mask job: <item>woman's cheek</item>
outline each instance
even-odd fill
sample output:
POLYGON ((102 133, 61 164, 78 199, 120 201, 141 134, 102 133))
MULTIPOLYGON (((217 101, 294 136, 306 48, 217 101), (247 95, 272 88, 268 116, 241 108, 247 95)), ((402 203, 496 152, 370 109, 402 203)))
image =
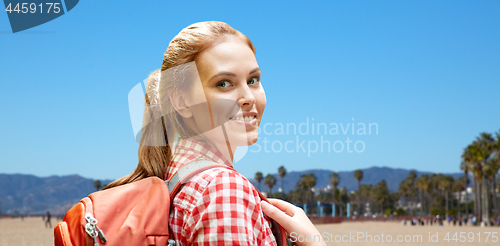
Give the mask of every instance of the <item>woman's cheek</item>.
POLYGON ((266 98, 264 90, 262 89, 261 95, 259 97, 257 101, 257 105, 258 109, 259 110, 262 115, 264 110, 265 109, 266 103, 266 98))

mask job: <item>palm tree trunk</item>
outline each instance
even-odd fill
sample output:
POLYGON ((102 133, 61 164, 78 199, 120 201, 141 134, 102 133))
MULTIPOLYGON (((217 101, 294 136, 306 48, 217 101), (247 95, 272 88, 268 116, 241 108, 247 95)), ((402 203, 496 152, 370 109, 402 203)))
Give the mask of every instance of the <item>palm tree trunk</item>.
POLYGON ((306 204, 307 202, 307 190, 303 190, 304 194, 303 199, 303 203, 306 204))
POLYGON ((475 215, 478 219, 479 217, 480 210, 479 207, 480 200, 479 197, 480 197, 478 180, 476 175, 474 173, 473 177, 473 181, 474 199, 474 217, 475 215))
POLYGON ((412 215, 413 215, 412 200, 412 196, 409 196, 408 198, 408 202, 409 214, 412 215))
POLYGON ((465 210, 467 218, 469 214, 469 205, 468 207, 469 203, 468 198, 467 190, 466 188, 465 197, 465 210))
POLYGON ((477 216, 478 220, 481 218, 482 214, 482 203, 483 199, 482 194, 482 183, 479 183, 479 179, 478 182, 478 192, 477 190, 478 198, 478 214, 477 216))
POLYGON ((474 208, 473 214, 476 214, 477 212, 476 208, 477 204, 476 198, 477 196, 476 182, 474 174, 472 177, 473 186, 472 184, 472 190, 474 194, 474 206, 473 210, 474 208))
POLYGON ((494 211, 495 217, 498 213, 498 207, 496 193, 496 182, 495 177, 496 175, 493 176, 492 185, 492 197, 493 201, 494 211))
POLYGON ((459 190, 458 193, 459 196, 458 197, 457 208, 458 206, 458 217, 462 218, 461 217, 461 205, 460 207, 461 200, 461 196, 462 198, 461 193, 463 191, 459 190))
POLYGON ((361 216, 361 193, 360 182, 358 179, 358 216, 361 216))
POLYGON ((412 205, 413 211, 412 210, 413 214, 413 215, 417 212, 415 211, 417 200, 418 198, 414 196, 412 197, 412 201, 413 207, 412 205))
POLYGON ((335 189, 334 187, 333 194, 333 198, 332 196, 333 200, 333 204, 336 204, 335 189))
POLYGON ((482 205, 482 219, 488 226, 489 222, 489 212, 490 212, 489 208, 489 204, 488 187, 486 177, 484 172, 483 170, 482 191, 482 200, 483 198, 482 205))
POLYGON ((422 214, 423 212, 423 202, 422 191, 423 190, 419 189, 419 193, 420 205, 420 210, 422 214))
MULTIPOLYGON (((281 178, 282 184, 282 188, 281 186, 282 190, 282 196, 284 193, 284 177, 281 178)), ((284 197, 283 196, 283 198, 284 198, 284 197)))
POLYGON ((443 190, 442 189, 440 194, 442 195, 442 198, 443 196, 445 200, 445 204, 444 207, 440 207, 444 210, 445 214, 445 218, 447 214, 446 209, 446 200, 445 191, 443 190))
POLYGON ((449 196, 448 191, 443 192, 445 193, 445 210, 446 216, 448 216, 449 206, 449 196))
POLYGON ((424 213, 427 214, 429 213, 428 208, 428 195, 427 191, 424 191, 424 197, 423 195, 424 203, 423 201, 424 207, 424 213))
POLYGON ((408 210, 408 214, 410 214, 411 216, 412 212, 412 205, 411 196, 409 196, 405 199, 407 200, 407 205, 409 212, 408 210))
POLYGON ((467 183, 464 190, 465 192, 465 196, 464 201, 465 199, 465 215, 468 219, 469 211, 469 205, 468 207, 469 203, 468 198, 467 187, 468 189, 467 185, 467 183))
POLYGON ((415 197, 413 196, 411 196, 411 209, 412 207, 411 212, 413 216, 415 212, 415 197))

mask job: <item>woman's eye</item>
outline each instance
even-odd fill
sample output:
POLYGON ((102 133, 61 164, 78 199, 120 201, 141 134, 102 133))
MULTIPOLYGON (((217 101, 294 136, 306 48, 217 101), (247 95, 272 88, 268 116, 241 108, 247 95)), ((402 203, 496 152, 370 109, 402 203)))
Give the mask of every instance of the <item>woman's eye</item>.
POLYGON ((217 83, 217 86, 220 87, 225 88, 229 86, 230 86, 230 82, 228 81, 221 81, 217 83))
POLYGON ((259 78, 258 77, 255 77, 251 78, 248 82, 248 84, 255 84, 259 83, 259 78))

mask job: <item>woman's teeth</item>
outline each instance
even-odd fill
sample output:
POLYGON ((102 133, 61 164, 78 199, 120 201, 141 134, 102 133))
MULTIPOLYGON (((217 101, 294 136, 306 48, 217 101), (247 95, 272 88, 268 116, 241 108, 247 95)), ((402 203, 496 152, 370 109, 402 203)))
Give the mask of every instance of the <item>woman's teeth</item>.
POLYGON ((243 117, 239 116, 237 117, 233 117, 230 119, 235 120, 236 120, 248 122, 256 118, 254 117, 256 116, 247 116, 243 117))

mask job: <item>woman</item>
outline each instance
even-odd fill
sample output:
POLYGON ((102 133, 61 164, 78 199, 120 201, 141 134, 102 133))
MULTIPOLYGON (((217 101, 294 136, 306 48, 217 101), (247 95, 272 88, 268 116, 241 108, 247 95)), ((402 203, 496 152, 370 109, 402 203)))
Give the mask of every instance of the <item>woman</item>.
POLYGON ((192 177, 176 195, 172 205, 169 221, 173 236, 179 245, 223 244, 238 245, 276 245, 276 239, 273 233, 270 219, 264 215, 261 206, 267 207, 269 213, 278 220, 286 224, 289 230, 310 233, 312 224, 305 230, 301 228, 293 228, 291 221, 304 221, 305 215, 297 220, 282 203, 275 204, 287 213, 281 212, 268 204, 262 205, 258 192, 248 180, 231 167, 237 146, 246 146, 257 142, 258 128, 266 103, 266 97, 260 81, 260 70, 256 60, 254 46, 246 36, 222 22, 201 22, 189 26, 181 31, 170 43, 164 55, 161 70, 148 81, 144 122, 140 141, 138 166, 133 173, 111 183, 108 188, 136 181, 149 176, 156 176, 168 180, 183 166, 196 160, 206 160, 225 165, 228 168, 213 168, 199 173, 192 177))

